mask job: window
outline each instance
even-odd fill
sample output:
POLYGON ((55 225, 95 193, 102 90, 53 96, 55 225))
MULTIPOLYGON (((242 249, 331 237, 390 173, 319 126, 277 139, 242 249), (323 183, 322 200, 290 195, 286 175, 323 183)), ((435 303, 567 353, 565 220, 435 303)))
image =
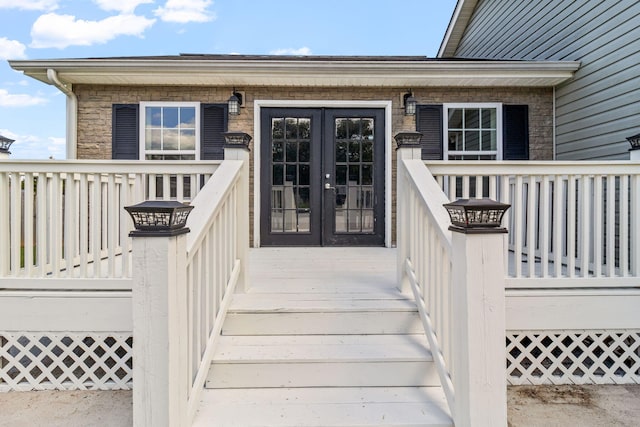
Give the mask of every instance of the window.
POLYGON ((444 160, 502 160, 502 108, 501 104, 444 104, 443 125, 446 140, 443 148, 444 160))
POLYGON ((199 103, 148 102, 142 102, 140 106, 141 113, 140 142, 141 158, 147 160, 200 160, 200 155, 199 143, 200 115, 199 103))

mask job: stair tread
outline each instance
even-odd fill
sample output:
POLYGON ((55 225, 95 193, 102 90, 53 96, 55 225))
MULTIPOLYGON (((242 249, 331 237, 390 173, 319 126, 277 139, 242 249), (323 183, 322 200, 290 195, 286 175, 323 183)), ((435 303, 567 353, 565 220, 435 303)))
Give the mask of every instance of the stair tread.
POLYGON ((221 336, 213 358, 214 363, 248 363, 285 362, 316 362, 397 361, 419 361, 432 360, 425 336, 418 334, 406 335, 294 335, 272 336, 221 336))
POLYGON ((222 426, 296 426, 300 427, 323 426, 331 427, 344 426, 416 425, 427 426, 453 426, 452 420, 447 408, 446 399, 441 387, 361 387, 359 388, 293 388, 271 389, 233 389, 205 390, 202 396, 200 407, 193 426, 198 427, 211 425, 222 426))
POLYGON ((295 312, 318 312, 339 311, 343 312, 382 311, 417 311, 415 303, 400 294, 394 295, 379 294, 375 295, 368 294, 350 294, 346 295, 328 294, 311 295, 307 294, 235 294, 229 308, 229 313, 247 313, 268 312, 272 313, 295 312))

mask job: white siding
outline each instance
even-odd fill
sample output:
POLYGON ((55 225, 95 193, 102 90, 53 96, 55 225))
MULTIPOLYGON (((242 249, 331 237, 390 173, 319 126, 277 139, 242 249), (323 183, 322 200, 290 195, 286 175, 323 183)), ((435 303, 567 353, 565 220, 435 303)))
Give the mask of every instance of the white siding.
POLYGON ((515 0, 508 2, 500 0, 480 0, 456 51, 456 57, 494 59, 571 60, 582 61, 582 66, 573 79, 556 88, 556 120, 557 156, 558 160, 609 159, 628 159, 628 143, 625 138, 640 132, 640 26, 640 3, 636 0, 545 0, 534 2, 527 0, 515 0))

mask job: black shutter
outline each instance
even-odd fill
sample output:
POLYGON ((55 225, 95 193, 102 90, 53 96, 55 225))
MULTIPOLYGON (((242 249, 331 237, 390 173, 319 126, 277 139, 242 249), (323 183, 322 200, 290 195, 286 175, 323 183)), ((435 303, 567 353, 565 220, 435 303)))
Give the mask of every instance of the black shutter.
POLYGON ((222 160, 224 156, 224 147, 225 141, 221 133, 227 130, 227 104, 202 104, 201 109, 201 139, 200 156, 202 160, 222 160))
POLYGON ((112 158, 123 160, 139 160, 139 108, 138 104, 114 104, 112 108, 112 158))
POLYGON ((443 140, 442 119, 443 109, 442 105, 418 105, 416 115, 416 130, 422 133, 421 143, 422 149, 422 160, 443 160, 443 140))
POLYGON ((529 135, 528 112, 528 105, 503 105, 503 160, 529 160, 529 135))

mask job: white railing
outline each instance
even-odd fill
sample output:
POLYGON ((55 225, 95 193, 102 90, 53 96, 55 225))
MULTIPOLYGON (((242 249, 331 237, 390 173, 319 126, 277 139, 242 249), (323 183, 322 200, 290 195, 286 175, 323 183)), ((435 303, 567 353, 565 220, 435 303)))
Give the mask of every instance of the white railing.
POLYGON ((131 277, 131 264, 129 254, 132 245, 128 234, 132 227, 131 220, 123 207, 148 199, 170 199, 185 201, 193 199, 221 162, 201 162, 197 163, 177 162, 98 161, 1 161, 0 166, 0 281, 3 288, 33 288, 33 279, 38 280, 38 288, 74 288, 73 279, 114 279, 131 277), (43 283, 42 278, 52 279, 43 283))
POLYGON ((403 292, 412 291, 448 405, 456 426, 492 425, 507 425, 506 379, 504 374, 505 306, 505 234, 488 232, 467 234, 449 231, 450 219, 443 205, 449 201, 438 183, 420 158, 420 148, 402 147, 398 150, 397 177, 397 230, 398 280, 403 292))
POLYGON ((533 284, 551 287, 618 287, 635 286, 640 272, 640 239, 634 237, 640 235, 640 226, 637 219, 640 214, 640 164, 626 162, 435 162, 429 161, 426 165, 450 199, 487 197, 512 205, 503 222, 509 230, 509 286, 529 286, 533 284))
POLYGON ((193 207, 187 221, 187 229, 151 235, 140 232, 133 233, 132 244, 133 275, 132 280, 133 328, 133 375, 135 382, 133 393, 133 408, 134 424, 141 426, 176 426, 191 425, 200 403, 200 397, 208 375, 215 346, 234 292, 245 292, 249 240, 249 155, 244 146, 225 148, 225 158, 191 203, 193 207))
POLYGON ((189 421, 193 420, 210 366, 216 338, 219 336, 229 303, 236 287, 243 277, 242 271, 246 266, 246 250, 248 243, 242 212, 247 212, 248 195, 245 187, 247 184, 243 178, 244 162, 236 160, 225 160, 213 177, 193 202, 195 208, 189 218, 188 225, 192 230, 187 236, 187 278, 188 376, 190 383, 187 413, 189 421))
POLYGON ((398 173, 397 223, 398 263, 401 285, 405 292, 409 286, 413 293, 449 407, 453 411, 455 399, 453 383, 453 355, 455 351, 452 330, 452 295, 451 291, 452 251, 452 233, 447 229, 450 224, 447 211, 441 206, 448 201, 423 164, 416 160, 399 160, 398 173))

